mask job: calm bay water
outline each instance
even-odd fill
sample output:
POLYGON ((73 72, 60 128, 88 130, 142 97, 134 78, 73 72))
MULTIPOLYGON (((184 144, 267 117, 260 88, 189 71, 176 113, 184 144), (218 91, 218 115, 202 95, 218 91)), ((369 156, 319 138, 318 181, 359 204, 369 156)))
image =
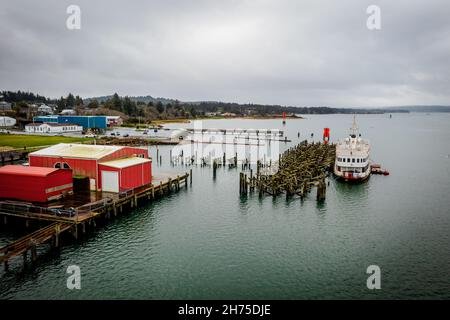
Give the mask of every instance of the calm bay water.
MULTIPOLYGON (((450 256, 450 114, 394 114, 392 120, 386 115, 362 115, 357 117, 361 133, 372 142, 371 158, 390 171, 390 176, 372 176, 366 184, 350 185, 330 180, 325 204, 316 203, 314 190, 305 201, 266 197, 259 199, 258 194, 239 197, 239 170, 219 169, 215 181, 210 168, 193 167, 193 185, 166 198, 156 201, 113 220, 82 241, 64 246, 58 257, 43 256, 35 268, 20 272, 20 258, 8 273, 0 269, 0 298, 91 299, 214 299, 393 298, 450 298, 449 280, 450 256), (66 287, 66 267, 74 264, 81 267, 83 289, 70 291, 66 287), (366 286, 366 268, 373 264, 380 266, 382 275, 381 290, 369 291, 366 286)), ((203 121, 204 128, 280 128, 294 141, 279 146, 283 149, 313 135, 320 140, 323 127, 330 127, 332 139, 345 137, 351 124, 351 116, 345 115, 308 116, 305 120, 288 120, 284 127, 279 120, 217 120, 203 121)), ((160 147, 164 165, 153 165, 154 173, 173 171, 187 172, 189 168, 177 167, 171 168, 168 162, 169 147, 160 147)), ((18 235, 2 231, 0 235, 0 246, 5 244, 18 235)), ((189 124, 173 124, 172 128, 193 126, 189 124)), ((154 146, 150 153, 156 154, 154 146)))

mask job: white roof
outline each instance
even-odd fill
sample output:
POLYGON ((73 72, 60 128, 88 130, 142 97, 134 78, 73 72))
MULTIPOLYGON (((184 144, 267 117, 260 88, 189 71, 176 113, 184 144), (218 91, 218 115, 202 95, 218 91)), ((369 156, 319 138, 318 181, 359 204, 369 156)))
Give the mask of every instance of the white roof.
POLYGON ((61 111, 60 114, 76 114, 76 111, 72 109, 65 109, 61 111))
POLYGON ((134 157, 129 157, 131 158, 126 158, 120 159, 104 162, 99 163, 99 164, 115 168, 123 168, 132 166, 145 163, 151 162, 151 160, 146 158, 134 157))
POLYGON ((30 155, 42 156, 75 158, 92 159, 100 159, 114 152, 123 148, 124 147, 118 146, 95 145, 75 144, 71 144, 61 143, 56 145, 30 153, 30 155))

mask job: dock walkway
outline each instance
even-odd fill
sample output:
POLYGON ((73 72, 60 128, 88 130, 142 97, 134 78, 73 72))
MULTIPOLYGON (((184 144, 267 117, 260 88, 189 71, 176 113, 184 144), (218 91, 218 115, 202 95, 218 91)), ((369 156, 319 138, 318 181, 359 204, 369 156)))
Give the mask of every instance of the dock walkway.
MULTIPOLYGON (((192 183, 192 172, 181 175, 173 176, 166 178, 166 180, 154 180, 153 184, 115 194, 113 193, 103 193, 100 200, 89 202, 75 208, 65 208, 43 207, 34 205, 30 203, 24 203, 8 201, 0 202, 0 214, 3 224, 8 224, 8 219, 12 218, 17 219, 24 219, 27 226, 31 220, 37 220, 50 222, 50 224, 19 239, 0 249, 0 263, 4 263, 6 271, 8 268, 8 261, 13 258, 25 254, 24 261, 26 263, 26 253, 30 250, 32 254, 32 262, 36 261, 36 247, 52 239, 53 239, 52 247, 59 247, 59 235, 64 232, 70 231, 76 240, 80 233, 86 233, 86 225, 96 225, 96 220, 100 218, 109 219, 112 215, 116 216, 124 211, 125 208, 134 208, 175 191, 179 191, 183 183, 186 188, 188 184, 188 177, 190 177, 190 183, 192 183)), ((69 200, 66 204, 73 204, 69 200)))

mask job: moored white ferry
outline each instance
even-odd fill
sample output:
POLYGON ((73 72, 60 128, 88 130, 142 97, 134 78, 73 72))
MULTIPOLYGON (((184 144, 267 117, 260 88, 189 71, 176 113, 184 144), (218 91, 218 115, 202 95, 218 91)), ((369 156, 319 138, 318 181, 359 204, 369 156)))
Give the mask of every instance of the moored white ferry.
POLYGON ((336 146, 336 156, 334 169, 334 173, 338 178, 342 178, 346 181, 361 181, 366 179, 371 175, 370 152, 370 144, 368 140, 362 138, 358 131, 358 128, 356 124, 355 115, 353 119, 353 124, 348 137, 338 142, 336 146))

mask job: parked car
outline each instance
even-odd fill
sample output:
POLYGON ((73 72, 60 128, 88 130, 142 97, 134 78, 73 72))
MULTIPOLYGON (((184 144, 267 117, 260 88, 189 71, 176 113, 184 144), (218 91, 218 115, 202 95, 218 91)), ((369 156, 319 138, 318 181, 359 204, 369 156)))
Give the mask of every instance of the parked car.
POLYGON ((129 137, 129 134, 124 134, 123 137, 129 137))
POLYGON ((115 136, 116 135, 113 131, 111 134, 111 136, 115 136))
POLYGON ((94 134, 87 134, 86 133, 85 138, 94 138, 97 136, 94 134))

